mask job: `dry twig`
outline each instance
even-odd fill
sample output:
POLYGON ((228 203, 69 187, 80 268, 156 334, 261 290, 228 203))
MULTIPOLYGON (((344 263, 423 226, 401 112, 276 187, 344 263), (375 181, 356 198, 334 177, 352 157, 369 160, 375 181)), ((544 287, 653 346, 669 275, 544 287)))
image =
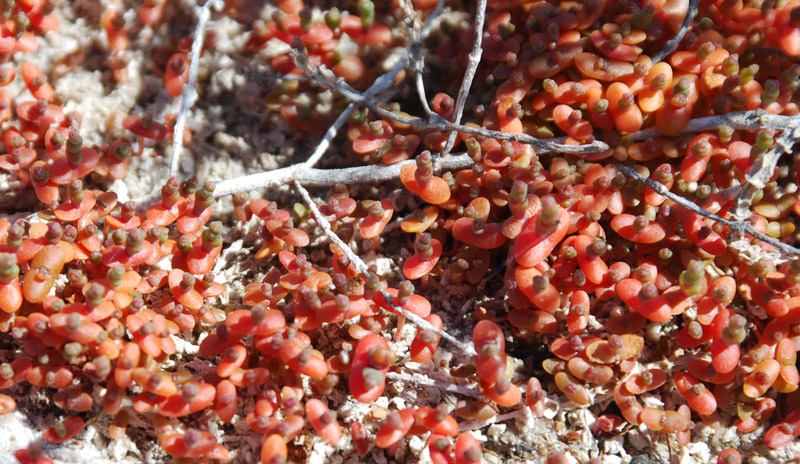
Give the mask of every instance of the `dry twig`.
POLYGON ((212 7, 219 9, 223 7, 223 2, 220 0, 210 0, 205 5, 194 7, 198 18, 194 34, 190 55, 190 60, 189 77, 187 83, 183 85, 181 104, 174 128, 173 139, 170 162, 169 177, 175 176, 177 174, 183 142, 183 135, 186 118, 189 110, 193 105, 197 97, 197 92, 195 88, 195 84, 198 72, 200 57, 204 40, 206 24, 210 16, 210 8, 212 7))
MULTIPOLYGON (((359 272, 363 275, 365 279, 369 279, 372 274, 364 261, 346 244, 332 231, 328 222, 321 213, 307 190, 298 181, 294 181, 294 186, 301 195, 306 203, 320 228, 328 239, 332 242, 344 253, 359 272)), ((387 304, 391 306, 394 312, 401 315, 423 329, 432 331, 458 348, 464 353, 468 355, 474 355, 475 351, 472 346, 459 340, 447 332, 437 329, 424 319, 394 304, 394 297, 384 290, 380 290, 381 295, 387 304)))
POLYGON ((779 240, 757 231, 746 221, 739 221, 722 217, 707 211, 691 201, 674 193, 667 189, 664 185, 643 176, 633 169, 620 163, 613 163, 627 176, 633 178, 650 188, 659 194, 673 201, 683 207, 702 216, 725 225, 731 230, 737 230, 741 233, 746 233, 754 237, 779 249, 783 252, 790 255, 800 256, 800 249, 785 243, 779 240))
MULTIPOLYGON (((752 131, 769 128, 777 130, 789 128, 794 129, 800 127, 800 116, 786 116, 770 114, 761 109, 751 111, 735 112, 713 116, 692 119, 682 133, 694 133, 708 131, 716 131, 721 127, 726 125, 736 130, 748 130, 752 131)), ((654 127, 651 127, 629 135, 633 141, 638 142, 664 136, 654 127)))
MULTIPOLYGON (((775 145, 762 155, 757 157, 750 172, 745 177, 745 182, 742 186, 738 196, 730 213, 733 220, 744 221, 752 215, 750 208, 758 191, 764 189, 767 183, 772 176, 778 161, 784 153, 791 153, 795 130, 787 129, 774 139, 775 145)), ((729 243, 742 239, 742 231, 737 229, 730 229, 728 236, 729 243)))
MULTIPOLYGON (((416 88, 421 104, 425 112, 430 115, 432 111, 429 105, 423 81, 423 75, 425 56, 422 50, 422 41, 420 21, 418 14, 409 0, 401 0, 401 7, 403 8, 404 16, 405 31, 409 42, 409 50, 408 54, 411 67, 413 69, 416 88)), ((440 0, 436 8, 443 6, 443 0, 440 0)))
POLYGON ((469 430, 476 430, 493 424, 502 422, 524 416, 528 411, 527 407, 522 407, 503 414, 499 414, 487 420, 470 420, 459 424, 459 431, 461 432, 469 430))
POLYGON ((496 139, 513 141, 534 146, 537 152, 572 153, 592 153, 608 149, 608 145, 599 141, 581 145, 568 145, 555 142, 551 140, 536 138, 524 133, 509 133, 458 124, 445 120, 435 113, 431 113, 427 119, 416 117, 408 117, 380 107, 376 102, 355 90, 348 84, 325 68, 313 66, 302 49, 302 44, 295 42, 291 52, 291 56, 298 67, 316 82, 333 90, 359 105, 367 108, 375 114, 383 118, 394 120, 414 127, 425 128, 431 128, 496 139))
MULTIPOLYGON (((220 197, 237 193, 266 188, 273 188, 290 183, 296 180, 306 186, 321 187, 342 184, 348 185, 362 183, 381 182, 399 178, 401 167, 407 164, 413 164, 415 160, 408 160, 392 165, 371 165, 338 169, 312 169, 306 168, 304 163, 227 180, 217 182, 214 197, 220 197)), ((457 154, 435 160, 434 168, 438 171, 449 171, 467 168, 475 162, 466 154, 457 154)))
POLYGON ((699 2, 699 0, 691 0, 688 7, 686 14, 680 28, 674 37, 667 42, 662 50, 655 54, 652 58, 652 63, 654 64, 661 61, 675 50, 676 50, 688 30, 692 20, 696 14, 699 2))
POLYGON ((400 372, 393 372, 391 371, 386 374, 387 379, 398 380, 407 383, 412 383, 423 386, 429 386, 437 388, 449 393, 472 397, 478 399, 483 397, 482 393, 476 389, 437 380, 433 379, 428 376, 417 373, 408 374, 400 372))
MULTIPOLYGON (((485 19, 487 0, 479 0, 476 9, 474 32, 474 43, 473 48, 468 57, 468 62, 457 97, 453 121, 456 125, 460 123, 463 112, 470 89, 482 55, 482 48, 483 30, 485 19)), ((457 136, 457 132, 451 132, 442 151, 442 155, 446 155, 453 148, 457 136)))

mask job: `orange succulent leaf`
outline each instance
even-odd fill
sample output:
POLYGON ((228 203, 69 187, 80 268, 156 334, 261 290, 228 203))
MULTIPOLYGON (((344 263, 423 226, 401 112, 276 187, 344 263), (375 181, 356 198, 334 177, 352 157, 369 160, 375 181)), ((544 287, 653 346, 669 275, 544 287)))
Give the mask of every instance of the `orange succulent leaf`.
POLYGON ((23 299, 22 286, 21 288, 19 277, 16 277, 8 282, 0 282, 0 309, 9 314, 15 313, 22 306, 23 299))
POLYGON ((589 35, 596 48, 607 57, 624 61, 632 62, 636 60, 642 51, 639 47, 637 47, 623 43, 617 43, 615 47, 609 38, 600 30, 595 30, 589 35))
POLYGON ((200 309, 204 302, 203 298, 193 287, 186 290, 181 289, 181 283, 185 273, 180 269, 174 269, 169 273, 168 282, 170 289, 177 300, 189 309, 196 310, 200 309))
POLYGON ((518 287, 532 303, 538 308, 544 311, 553 312, 558 309, 561 303, 560 293, 553 285, 548 282, 544 290, 540 292, 536 292, 533 287, 533 282, 534 278, 543 274, 537 269, 533 267, 517 267, 513 274, 518 287))
POLYGON ((627 335, 613 336, 608 340, 596 340, 586 347, 586 355, 588 359, 594 362, 602 364, 608 364, 638 357, 644 347, 644 340, 642 336, 637 334, 625 334, 627 335))
POLYGON ((368 239, 378 237, 382 232, 386 225, 390 221, 394 211, 394 207, 391 201, 387 199, 380 200, 380 207, 384 212, 381 218, 376 218, 371 214, 364 218, 359 226, 359 232, 362 237, 368 239))
POLYGON ((545 230, 539 231, 536 227, 536 220, 539 213, 535 216, 529 219, 524 229, 517 237, 514 243, 513 249, 515 259, 520 266, 531 267, 543 262, 556 246, 565 236, 569 226, 570 220, 568 211, 562 208, 559 208, 557 224, 552 230, 545 230))
POLYGON ((675 385, 690 407, 700 415, 712 415, 717 409, 717 403, 712 392, 705 387, 705 386, 689 373, 680 371, 674 374, 675 385))
POLYGON ((616 284, 616 290, 618 295, 626 304, 630 306, 643 316, 655 322, 665 322, 672 318, 672 308, 664 297, 660 294, 649 300, 641 300, 640 293, 643 287, 642 281, 632 278, 628 278, 622 280, 616 284))
POLYGON ((222 249, 222 245, 213 248, 208 252, 202 249, 201 242, 203 240, 199 239, 195 243, 193 248, 186 258, 186 264, 188 272, 195 275, 201 275, 211 271, 214 265, 216 259, 219 255, 222 249))
POLYGON ((411 429, 415 422, 414 414, 415 414, 414 408, 408 408, 391 413, 389 417, 384 420, 384 424, 377 430, 375 441, 376 445, 380 448, 388 448, 400 441, 411 429), (387 422, 391 419, 399 419, 397 424, 387 422))
POLYGON ((215 436, 209 432, 194 429, 190 429, 184 434, 172 434, 165 436, 160 439, 160 445, 166 452, 172 456, 180 458, 198 457, 206 455, 214 450, 218 444, 215 436), (191 439, 186 436, 191 434, 191 439))
MULTIPOLYGON (((401 304, 397 299, 399 293, 398 289, 392 288, 387 288, 386 292, 395 297, 394 303, 400 307, 408 311, 413 313, 422 318, 426 318, 431 312, 432 307, 429 301, 423 296, 413 293, 405 303, 401 304)), ((388 310, 392 311, 392 307, 386 305, 388 310)), ((381 298, 381 302, 383 298, 376 295, 376 298, 381 298)))
POLYGON ((23 282, 23 292, 26 301, 33 303, 38 303, 44 300, 51 288, 56 278, 61 272, 68 257, 61 247, 57 245, 46 245, 38 251, 31 262, 31 268, 33 271, 26 272, 23 282))
POLYGON ((378 369, 371 367, 370 358, 370 352, 373 347, 380 347, 386 350, 391 350, 385 339, 379 336, 370 334, 361 339, 357 345, 353 353, 353 361, 349 377, 349 387, 351 393, 358 401, 368 403, 373 401, 383 394, 385 383, 385 375, 389 368, 389 365, 378 369), (365 373, 365 369, 372 369, 378 373, 373 372, 365 373))
POLYGON ((474 219, 465 217, 457 219, 451 230, 454 237, 470 245, 485 249, 493 249, 498 248, 504 244, 507 240, 498 224, 491 223, 487 224, 481 219, 474 219), (476 221, 481 221, 480 228, 476 227, 476 221))
POLYGON ((421 184, 416 178, 417 168, 414 164, 407 164, 402 167, 400 173, 400 180, 407 189, 428 203, 435 205, 441 204, 447 202, 450 198, 450 187, 444 179, 434 176, 425 184, 421 184))
POLYGON ((422 211, 423 219, 413 216, 402 221, 401 228, 404 232, 411 233, 420 233, 425 231, 437 220, 439 213, 439 207, 431 205, 424 208, 422 211))
POLYGON ((84 423, 82 418, 75 416, 74 417, 70 417, 45 430, 42 435, 42 439, 51 443, 62 443, 70 439, 82 430, 84 423))
POLYGON ((666 231, 663 225, 655 221, 651 221, 644 227, 638 231, 633 227, 637 217, 630 214, 622 214, 613 217, 610 224, 613 230, 626 239, 638 243, 657 243, 662 241, 666 236, 666 231))
POLYGON ((410 280, 416 280, 430 273, 436 265, 442 253, 442 245, 440 241, 436 239, 431 239, 431 246, 432 252, 431 256, 424 258, 416 254, 408 258, 403 265, 403 273, 406 278, 410 280))

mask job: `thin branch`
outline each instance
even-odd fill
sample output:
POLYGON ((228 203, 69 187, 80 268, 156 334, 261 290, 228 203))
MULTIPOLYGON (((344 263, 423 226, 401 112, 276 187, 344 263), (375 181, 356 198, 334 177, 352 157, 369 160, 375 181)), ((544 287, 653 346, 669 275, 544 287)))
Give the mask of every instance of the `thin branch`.
POLYGON ((198 72, 200 57, 204 40, 206 24, 210 16, 210 8, 213 6, 218 9, 224 5, 221 0, 212 0, 200 7, 194 7, 198 18, 195 30, 194 37, 190 54, 190 65, 188 81, 183 85, 181 104, 174 128, 173 139, 170 162, 169 177, 175 176, 178 170, 181 152, 183 145, 183 135, 185 123, 189 109, 192 107, 197 97, 197 92, 195 88, 195 84, 198 72))
MULTIPOLYGON (((364 261, 356 254, 352 250, 349 245, 343 242, 339 236, 331 230, 329 223, 323 216, 308 192, 301 183, 295 180, 294 185, 297 191, 301 194, 320 228, 329 240, 335 244, 348 258, 357 270, 368 280, 372 274, 364 261)), ((380 290, 381 295, 387 304, 391 306, 394 312, 401 315, 418 326, 426 330, 430 330, 457 347, 466 354, 471 355, 475 354, 474 348, 470 344, 462 342, 450 334, 436 328, 423 318, 394 304, 394 297, 384 290, 380 290)))
MULTIPOLYGON (((251 187, 237 189, 230 183, 235 183, 238 179, 221 181, 217 186, 222 185, 223 189, 217 192, 224 192, 227 188, 229 193, 217 193, 216 197, 262 188, 256 185, 260 180, 252 176, 263 176, 264 187, 274 187, 293 181, 296 174, 289 175, 288 170, 299 170, 313 167, 327 150, 341 127, 347 120, 348 115, 358 106, 351 102, 331 125, 314 151, 304 163, 273 171, 265 172, 246 177, 251 187)), ((406 65, 409 58, 408 49, 401 58, 390 70, 378 77, 364 93, 365 96, 372 97, 391 87, 394 79, 397 75, 406 65)), ((443 2, 440 2, 429 17, 420 34, 421 40, 429 35, 434 21, 443 11, 443 2)), ((152 194, 132 200, 139 206, 148 206, 160 200, 160 192, 157 188, 152 194)), ((324 183, 325 173, 320 173, 317 169, 310 179, 300 179, 307 185, 334 185, 324 183)), ((176 131, 179 124, 183 124, 190 105, 183 112, 183 104, 176 123, 176 131)), ((309 80, 309 76, 284 75, 280 79, 296 79, 309 80)), ((346 177, 338 183, 351 183, 370 182, 370 180, 358 180, 350 182, 346 177)), ((331 176, 348 176, 348 172, 331 172, 331 176)), ((174 155, 171 160, 171 165, 175 165, 177 170, 178 161, 174 155)), ((448 169, 458 169, 466 167, 456 162, 456 166, 448 169)), ((355 174, 357 179, 364 179, 363 172, 355 174)), ((178 138, 172 141, 182 143, 182 138, 178 138)), ((173 145, 173 153, 179 153, 180 149, 176 150, 173 145)), ((219 0, 214 1, 219 4, 219 0)))
MULTIPOLYGON (((736 220, 743 221, 751 216, 750 208, 758 191, 763 190, 771 177, 781 156, 785 153, 790 153, 794 141, 793 130, 784 130, 775 140, 775 146, 756 158, 750 171, 745 177, 745 182, 742 187, 731 211, 731 217, 736 220)), ((741 230, 731 230, 728 235, 728 241, 733 242, 742 238, 741 230)))
POLYGON ((439 0, 424 25, 422 29, 420 37, 420 41, 425 40, 429 34, 432 29, 434 21, 437 18, 443 13, 444 9, 444 0, 439 0))
POLYGON ((692 20, 696 14, 699 2, 699 0, 691 0, 688 7, 686 14, 680 28, 674 37, 665 44, 664 48, 652 57, 652 63, 654 64, 659 62, 675 50, 676 50, 689 28, 692 20))
POLYGON ((358 92, 343 80, 337 77, 324 67, 313 66, 305 53, 298 49, 293 47, 290 53, 296 65, 317 82, 341 94, 353 102, 368 109, 378 116, 400 122, 414 127, 425 128, 435 128, 446 131, 454 131, 465 134, 518 142, 534 146, 539 153, 547 152, 566 153, 593 153, 605 150, 609 148, 604 142, 598 141, 582 145, 567 145, 553 142, 549 140, 539 139, 523 133, 508 133, 481 128, 466 126, 448 121, 433 113, 426 119, 405 116, 380 107, 370 98, 358 92))
MULTIPOLYGON (((739 224, 751 215, 750 206, 758 190, 763 189, 767 181, 771 178, 778 160, 783 153, 789 153, 797 131, 800 127, 800 117, 769 114, 761 109, 750 111, 730 113, 723 115, 692 119, 682 133, 691 133, 716 130, 725 125, 737 130, 753 131, 767 129, 784 130, 777 138, 773 148, 757 158, 743 186, 738 189, 739 194, 731 212, 731 218, 739 224)), ((732 226, 729 231, 728 240, 730 244, 742 239, 744 232, 773 245, 787 253, 796 254, 795 249, 773 238, 742 227, 732 226)), ((653 127, 630 135, 636 141, 650 140, 662 135, 653 127)))
MULTIPOLYGON (((313 167, 329 148, 330 144, 340 129, 348 119, 351 112, 357 108, 356 104, 350 103, 342 112, 328 129, 322 139, 308 159, 300 166, 305 169, 313 167)), ((363 94, 367 97, 372 97, 376 95, 390 87, 394 79, 412 57, 412 49, 410 48, 396 64, 390 70, 378 77, 368 89, 363 94)), ((430 33, 432 21, 443 11, 442 8, 437 8, 432 14, 425 28, 423 28, 417 31, 418 40, 421 41, 430 33)))
POLYGON ((423 81, 423 74, 425 57, 422 51, 421 34, 421 29, 419 17, 410 0, 401 0, 400 3, 403 12, 406 36, 409 42, 410 67, 412 68, 414 75, 417 93, 421 104, 426 114, 430 115, 432 111, 429 105, 423 81))
MULTIPOLYGON (((426 38, 427 34, 426 28, 432 27, 432 19, 439 15, 444 9, 444 0, 439 0, 431 16, 426 23, 419 37, 410 44, 409 51, 412 56, 412 61, 415 65, 415 79, 417 88, 417 92, 420 98, 424 110, 429 114, 433 113, 428 103, 423 81, 423 75, 425 55, 422 50, 422 41, 426 38)), ((409 0, 406 0, 402 3, 409 6, 415 18, 419 21, 419 17, 409 0)))
MULTIPOLYGON (((752 110, 753 111, 735 112, 719 115, 692 119, 681 133, 694 133, 708 131, 717 131, 721 126, 726 125, 736 130, 757 130, 771 128, 778 130, 789 128, 794 129, 800 127, 800 117, 769 114, 762 109, 752 110)), ((639 142, 663 136, 654 126, 629 135, 634 141, 639 142)))
POLYGON ((398 372, 390 372, 386 374, 387 379, 397 380, 409 383, 426 386, 431 386, 450 393, 468 396, 478 399, 483 398, 483 394, 476 389, 450 383, 437 380, 418 373, 409 374, 398 372))
POLYGON ((434 114, 428 102, 423 80, 423 76, 421 72, 415 72, 415 84, 418 95, 423 108, 426 114, 430 116, 434 114))
MULTIPOLYGON (((482 46, 483 32, 487 0, 479 0, 476 8, 474 32, 474 43, 473 48, 468 57, 468 61, 461 85, 458 92, 453 120, 454 124, 460 124, 467 98, 476 72, 482 56, 482 46)), ((451 132, 442 151, 442 155, 446 155, 453 148, 457 136, 457 132, 451 132)))
POLYGON ((327 130, 325 134, 307 160, 300 165, 301 168, 308 169, 313 167, 325 153, 341 127, 347 122, 351 113, 356 107, 354 104, 349 104, 339 115, 327 130))
POLYGON ((693 202, 670 191, 664 185, 643 176, 633 169, 620 163, 614 163, 626 176, 634 178, 659 194, 673 201, 683 207, 702 216, 722 224, 728 227, 732 230, 737 230, 741 233, 746 233, 756 238, 761 241, 769 244, 787 254, 800 256, 800 249, 757 231, 747 221, 739 221, 725 218, 707 211, 693 202))
MULTIPOLYGON (((408 160, 392 165, 371 165, 337 169, 307 169, 302 163, 271 171, 267 171, 217 182, 213 197, 218 197, 265 188, 274 188, 295 181, 307 186, 316 187, 332 186, 339 183, 348 185, 362 183, 382 182, 399 178, 401 167, 407 164, 413 164, 415 160, 408 160)), ((474 162, 467 154, 457 154, 436 160, 434 166, 435 170, 446 171, 463 169, 471 166, 474 162)))

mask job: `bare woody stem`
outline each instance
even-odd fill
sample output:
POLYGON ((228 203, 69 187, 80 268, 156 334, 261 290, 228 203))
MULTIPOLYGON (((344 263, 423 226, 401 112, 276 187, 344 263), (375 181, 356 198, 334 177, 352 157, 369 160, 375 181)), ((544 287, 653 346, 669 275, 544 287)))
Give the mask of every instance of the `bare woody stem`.
MULTIPOLYGON (((301 183, 295 180, 294 186, 304 199, 318 225, 328 239, 336 245, 348 258, 359 272, 368 280, 372 274, 365 262, 345 243, 332 231, 328 222, 323 216, 308 192, 301 183)), ((468 344, 460 341, 450 334, 434 327, 429 322, 413 313, 408 311, 394 304, 394 297, 384 290, 380 290, 381 295, 387 303, 392 306, 393 311, 403 316, 407 319, 423 329, 432 331, 458 348, 464 353, 468 355, 475 355, 475 350, 468 344)))
POLYGON ((388 372, 385 376, 389 379, 402 381, 406 383, 413 383, 419 385, 436 387, 446 392, 481 399, 484 395, 476 389, 437 380, 422 374, 416 373, 409 374, 400 372, 388 372))
MULTIPOLYGON (((696 118, 690 121, 682 133, 694 133, 708 131, 717 131, 721 126, 726 125, 736 130, 757 130, 771 128, 777 130, 789 128, 794 129, 800 127, 800 116, 786 116, 770 114, 761 109, 749 111, 728 113, 723 115, 696 118)), ((643 141, 663 136, 654 126, 629 135, 636 142, 643 141)))
POLYGON ((692 20, 696 16, 699 0, 691 0, 688 7, 687 11, 680 28, 674 37, 667 42, 662 50, 655 54, 652 58, 652 63, 655 64, 663 60, 667 56, 675 50, 676 50, 688 30, 692 20))
MULTIPOLYGON (((453 120, 454 124, 460 124, 467 98, 476 72, 482 56, 482 44, 484 23, 487 4, 487 0, 479 0, 476 9, 474 32, 474 43, 473 48, 468 57, 468 61, 461 85, 458 92, 453 120)), ((445 147, 442 151, 442 155, 446 155, 453 147, 456 141, 457 133, 452 131, 448 136, 445 147)))
MULTIPOLYGON (((402 166, 415 163, 414 159, 388 166, 378 165, 372 165, 338 169, 308 169, 301 164, 227 180, 218 181, 213 196, 218 197, 264 188, 273 188, 295 181, 307 186, 318 187, 331 186, 337 184, 353 184, 388 181, 399 177, 402 166)), ((470 166, 475 162, 466 154, 458 154, 435 160, 434 169, 438 171, 446 171, 463 169, 470 166)))
MULTIPOLYGON (((764 154, 756 158, 751 171, 747 174, 743 185, 731 211, 731 217, 736 220, 743 221, 750 217, 752 213, 750 209, 752 202, 758 191, 764 189, 766 184, 772 176, 778 161, 784 153, 791 153, 792 146, 794 141, 793 134, 794 130, 786 129, 775 140, 775 145, 764 154)), ((729 242, 742 239, 742 230, 731 229, 728 235, 729 242)))
POLYGON ((742 234, 745 233, 754 237, 761 241, 769 244, 789 255, 800 256, 800 249, 780 241, 774 238, 756 231, 748 222, 725 218, 707 211, 691 201, 674 193, 667 189, 664 185, 643 176, 633 169, 620 163, 613 163, 627 176, 632 178, 642 183, 659 194, 673 201, 683 207, 704 217, 720 223, 726 226, 731 230, 735 230, 742 234))
MULTIPOLYGON (((400 4, 404 14, 405 31, 410 44, 408 50, 410 65, 414 72, 415 83, 420 102, 426 114, 430 115, 432 112, 427 99, 426 92, 423 81, 423 75, 425 60, 425 56, 422 50, 422 40, 420 22, 419 16, 409 0, 401 0, 400 4)), ((439 0, 436 7, 437 11, 443 8, 443 0, 439 0)), ((427 24, 431 24, 430 18, 427 24)))
POLYGON ((453 131, 465 134, 512 141, 534 146, 538 153, 548 152, 561 153, 592 153, 609 149, 608 145, 599 141, 581 145, 566 145, 543 139, 539 139, 523 133, 507 133, 483 128, 466 126, 448 121, 433 113, 426 119, 405 116, 380 107, 376 102, 355 90, 345 82, 323 67, 312 66, 306 54, 297 48, 293 48, 290 53, 296 65, 304 71, 314 81, 339 93, 353 102, 368 109, 379 116, 419 128, 434 128, 447 131, 453 131))
POLYGON ((170 162, 169 177, 175 176, 178 170, 181 153, 183 146, 183 135, 186 118, 189 110, 193 105, 197 97, 197 93, 195 87, 199 66, 200 57, 204 40, 206 24, 210 16, 210 9, 212 6, 218 9, 223 6, 222 0, 211 0, 201 7, 194 8, 198 17, 190 54, 190 65, 188 81, 183 85, 181 104, 174 128, 173 139, 170 162))
POLYGON ((474 419, 459 423, 459 431, 462 432, 470 430, 477 430, 495 423, 500 423, 511 419, 515 419, 523 416, 528 413, 529 409, 526 407, 522 407, 503 414, 499 414, 485 420, 480 420, 474 419))

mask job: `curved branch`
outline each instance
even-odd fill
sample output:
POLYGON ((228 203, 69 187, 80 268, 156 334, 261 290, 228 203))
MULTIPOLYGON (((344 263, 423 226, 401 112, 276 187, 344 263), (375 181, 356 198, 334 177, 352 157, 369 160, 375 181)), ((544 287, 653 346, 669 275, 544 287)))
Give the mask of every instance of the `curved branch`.
POLYGON ((181 104, 174 128, 173 133, 173 140, 170 161, 169 177, 175 176, 178 170, 180 155, 183 145, 183 136, 185 121, 189 110, 193 105, 197 97, 197 92, 195 88, 195 84, 198 72, 200 57, 205 36, 205 32, 206 24, 210 16, 210 8, 213 6, 218 9, 222 7, 222 0, 214 0, 208 2, 201 7, 196 7, 197 18, 198 17, 190 54, 190 64, 188 81, 183 85, 181 104))
POLYGON ((697 12, 699 0, 691 0, 688 7, 686 14, 680 28, 674 37, 667 42, 662 50, 655 54, 652 58, 652 63, 654 64, 660 62, 669 54, 676 50, 688 30, 692 20, 697 12))

